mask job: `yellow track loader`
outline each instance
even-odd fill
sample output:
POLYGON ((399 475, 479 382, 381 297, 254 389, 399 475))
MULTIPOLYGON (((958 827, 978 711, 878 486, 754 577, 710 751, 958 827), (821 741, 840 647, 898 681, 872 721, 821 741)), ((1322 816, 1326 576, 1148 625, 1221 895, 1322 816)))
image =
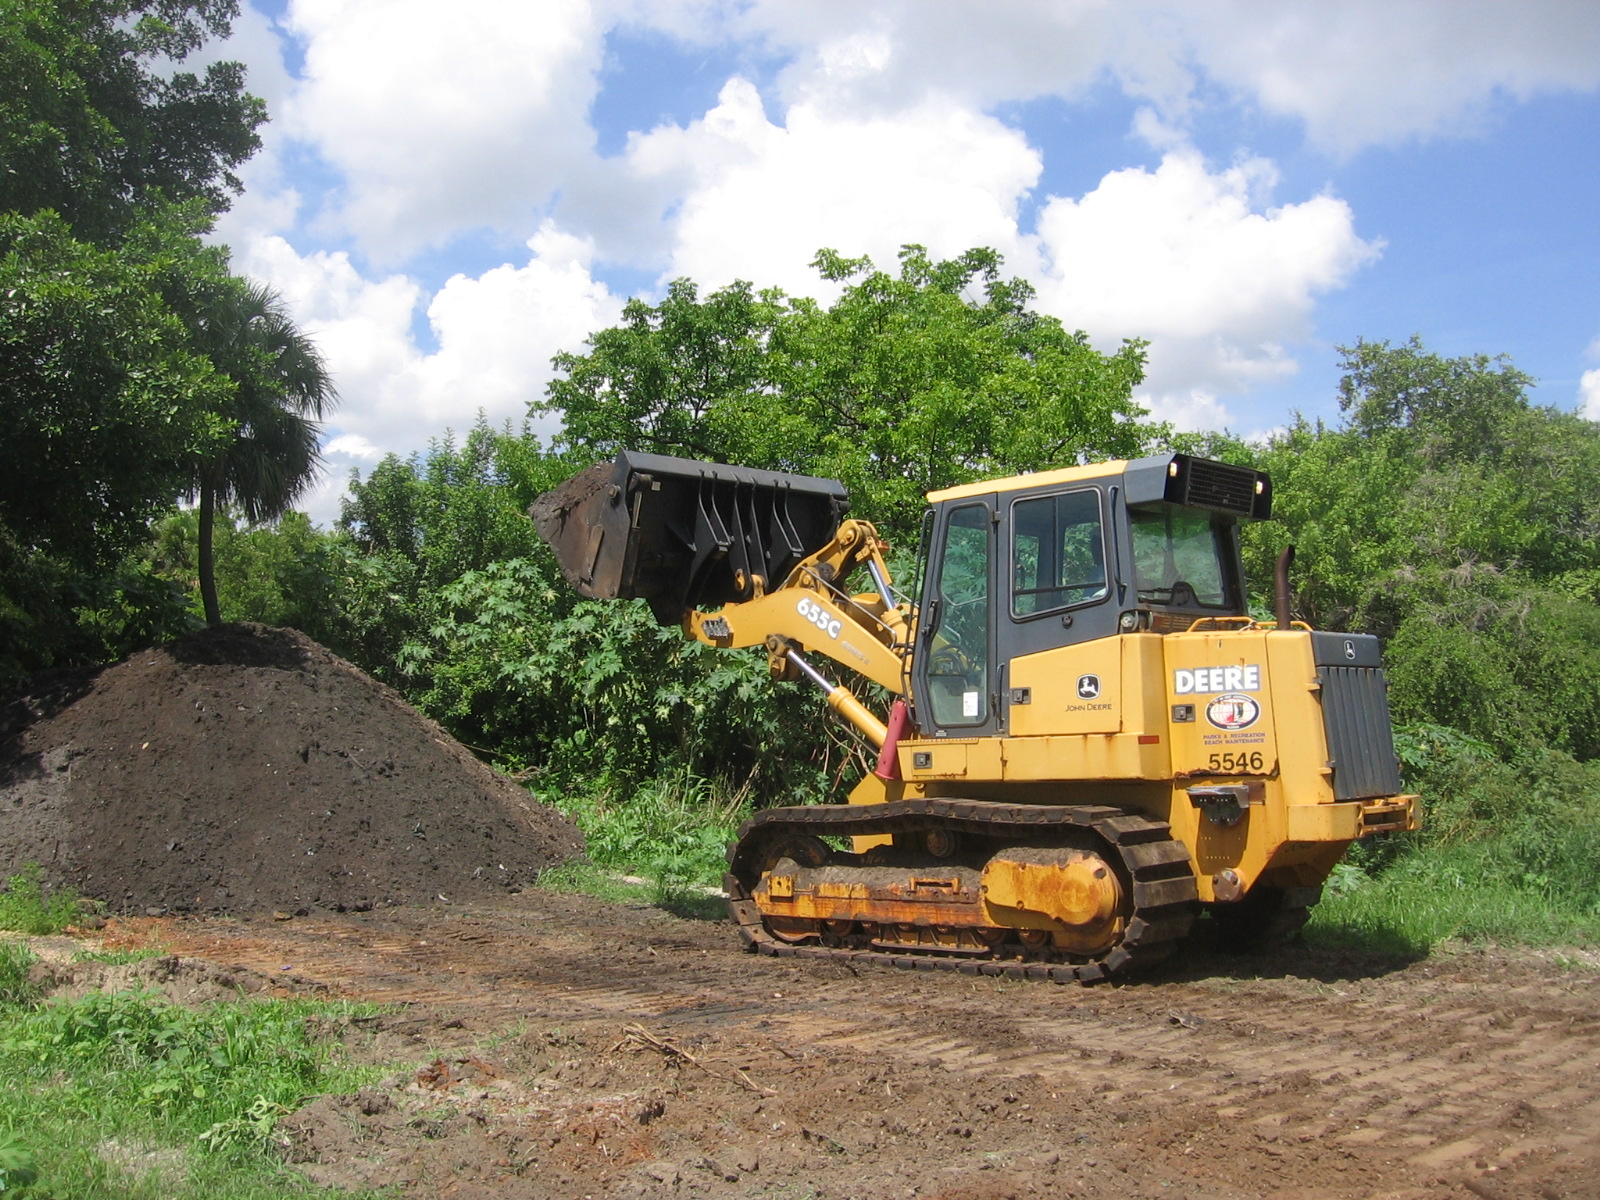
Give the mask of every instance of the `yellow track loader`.
POLYGON ((644 598, 659 621, 717 648, 764 647, 774 677, 810 679, 878 751, 876 766, 841 804, 764 809, 740 830, 725 883, 731 915, 751 948, 774 955, 839 956, 915 968, 1089 983, 1160 960, 1185 938, 1203 906, 1231 940, 1249 943, 1297 930, 1345 848, 1362 836, 1416 827, 1416 797, 1402 793, 1376 637, 1315 631, 1288 617, 1288 554, 1278 562, 1275 621, 1248 615, 1238 536, 1239 522, 1269 518, 1273 493, 1265 473, 1179 454, 1061 469, 930 493, 914 595, 897 593, 884 558, 888 547, 869 522, 850 517, 847 490, 837 481, 626 451, 539 498, 530 512, 571 585, 590 598, 644 598), (888 693, 887 720, 818 667, 825 657, 888 693))

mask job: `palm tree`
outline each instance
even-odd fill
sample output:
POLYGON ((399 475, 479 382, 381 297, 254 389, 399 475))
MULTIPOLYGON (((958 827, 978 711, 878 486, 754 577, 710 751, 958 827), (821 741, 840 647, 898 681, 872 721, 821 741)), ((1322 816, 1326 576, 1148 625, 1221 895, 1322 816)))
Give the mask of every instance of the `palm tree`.
POLYGON ((190 324, 200 348, 236 388, 221 417, 234 425, 233 435, 219 452, 195 463, 190 495, 198 501, 198 573, 205 618, 212 626, 220 623, 213 551, 214 517, 219 506, 235 505, 252 524, 281 516, 310 486, 320 461, 320 420, 338 398, 330 375, 312 340, 296 327, 277 292, 257 282, 227 277, 201 299, 190 324))

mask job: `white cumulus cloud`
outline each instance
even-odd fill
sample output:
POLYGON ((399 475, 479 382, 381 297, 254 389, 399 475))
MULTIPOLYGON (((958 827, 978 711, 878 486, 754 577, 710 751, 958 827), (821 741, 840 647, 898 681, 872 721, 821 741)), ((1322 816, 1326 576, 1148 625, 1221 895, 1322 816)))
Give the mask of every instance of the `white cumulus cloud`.
MULTIPOLYGON (((620 319, 621 302, 590 274, 592 246, 547 223, 527 244, 532 254, 522 266, 503 265, 476 277, 455 275, 430 298, 415 281, 399 274, 367 279, 343 252, 299 254, 283 237, 263 237, 235 255, 238 267, 274 286, 320 349, 340 390, 340 403, 328 420, 324 485, 309 503, 313 515, 324 521, 337 514, 336 498, 351 467, 369 468, 382 452, 411 453, 449 428, 464 432, 482 412, 492 425, 520 426, 530 401, 540 398, 553 374, 550 358, 561 350, 582 350, 585 336, 620 319), (414 322, 425 301, 425 316, 437 348, 419 346, 414 322)), ((547 422, 534 431, 549 435, 555 428, 547 422)))
POLYGON ((401 262, 411 251, 445 242, 467 228, 511 229, 532 227, 568 174, 583 170, 592 157, 593 134, 586 118, 604 43, 601 16, 587 0, 459 0, 445 9, 429 0, 294 0, 288 26, 305 43, 304 78, 285 102, 282 119, 288 131, 342 175, 343 185, 325 216, 329 229, 352 236, 373 258, 401 262))
MULTIPOLYGON (((1282 197, 1273 164, 1242 150, 1233 163, 1206 162, 1191 145, 1219 106, 1290 119, 1336 155, 1413 138, 1470 132, 1506 101, 1600 87, 1600 6, 1571 0, 1349 0, 1336 6, 1304 0, 873 0, 461 0, 446 10, 422 0, 291 0, 277 26, 247 7, 228 53, 245 59, 274 109, 263 154, 245 169, 250 190, 218 227, 239 268, 276 284, 325 351, 343 396, 328 447, 336 468, 411 449, 485 411, 492 421, 519 420, 550 378, 549 355, 618 320, 621 302, 598 278, 691 278, 710 288, 741 278, 827 298, 809 261, 824 245, 892 267, 901 241, 923 242, 939 258, 986 244, 1039 287, 1038 306, 1109 346, 1125 335, 1152 340, 1144 403, 1186 428, 1229 424, 1229 401, 1294 373, 1322 296, 1345 285, 1382 247, 1357 235, 1350 205, 1333 193, 1282 197), (707 112, 663 122, 654 106, 666 85, 648 83, 623 153, 600 158, 591 116, 610 34, 643 30, 715 51, 752 69, 728 80, 707 112), (1110 88, 1133 100, 1130 134, 1164 154, 1159 167, 1113 170, 1082 194, 1039 196, 1045 162, 1010 105, 1047 96, 1070 102, 1110 88), (467 240, 506 251, 435 289, 419 283, 421 253, 467 240)), ((1600 371, 1582 378, 1584 412, 1600 420, 1600 371)))
POLYGON ((1270 201, 1278 179, 1271 163, 1255 158, 1212 172, 1196 152, 1170 152, 1154 172, 1139 168, 1112 172, 1082 198, 1051 197, 1038 221, 1039 304, 1071 326, 1089 331, 1102 345, 1127 336, 1151 340, 1147 403, 1187 427, 1202 418, 1215 424, 1223 411, 1216 398, 1293 374, 1297 367, 1288 347, 1308 336, 1317 295, 1344 284, 1353 272, 1376 257, 1380 246, 1358 237, 1349 205, 1327 194, 1276 207, 1270 201))
POLYGON ((731 25, 742 34, 759 36, 794 59, 782 77, 786 96, 848 108, 894 108, 937 92, 983 106, 1047 95, 1073 99, 1098 82, 1112 79, 1126 95, 1149 103, 1163 121, 1182 124, 1223 95, 1303 123, 1314 142, 1343 154, 1373 144, 1468 131, 1499 101, 1600 87, 1600 6, 1578 0, 1436 0, 1342 0, 1336 7, 1321 0, 1019 0, 1003 5, 980 5, 961 0, 880 0, 876 3, 756 0, 731 25))
POLYGON ((1313 140, 1340 153, 1411 137, 1470 132, 1499 99, 1600 88, 1600 6, 1578 0, 1522 0, 1511 6, 1500 0, 1344 0, 1334 9, 1313 0, 1214 0, 1211 4, 1188 6, 1188 31, 1196 64, 1214 80, 1237 90, 1270 112, 1302 119, 1313 140))
POLYGON ((642 177, 679 173, 686 191, 671 222, 670 276, 687 275, 710 287, 740 278, 804 294, 817 294, 820 280, 808 265, 819 248, 830 247, 848 255, 870 254, 880 266, 892 266, 902 241, 916 241, 946 257, 980 244, 1011 252, 1018 244, 1018 202, 1038 178, 1042 161, 1019 132, 970 109, 934 100, 889 119, 825 112, 802 103, 787 108, 782 125, 771 121, 754 86, 737 78, 724 86, 717 106, 687 127, 663 126, 633 140, 628 152, 630 166, 642 177))
POLYGON ((1579 402, 1582 415, 1591 420, 1600 421, 1600 368, 1584 372, 1580 382, 1579 402))

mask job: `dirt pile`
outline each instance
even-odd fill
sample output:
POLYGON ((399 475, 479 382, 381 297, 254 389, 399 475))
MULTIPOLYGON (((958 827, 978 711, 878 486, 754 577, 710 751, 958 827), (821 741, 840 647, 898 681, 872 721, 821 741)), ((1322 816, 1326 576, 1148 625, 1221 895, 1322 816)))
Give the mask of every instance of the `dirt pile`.
POLYGON ((231 912, 353 910, 404 903, 482 898, 520 888, 581 848, 581 836, 569 822, 481 763, 447 733, 358 669, 297 632, 254 625, 230 625, 193 634, 91 674, 58 677, 0 712, 0 874, 37 861, 52 883, 66 883, 120 911, 231 912))

